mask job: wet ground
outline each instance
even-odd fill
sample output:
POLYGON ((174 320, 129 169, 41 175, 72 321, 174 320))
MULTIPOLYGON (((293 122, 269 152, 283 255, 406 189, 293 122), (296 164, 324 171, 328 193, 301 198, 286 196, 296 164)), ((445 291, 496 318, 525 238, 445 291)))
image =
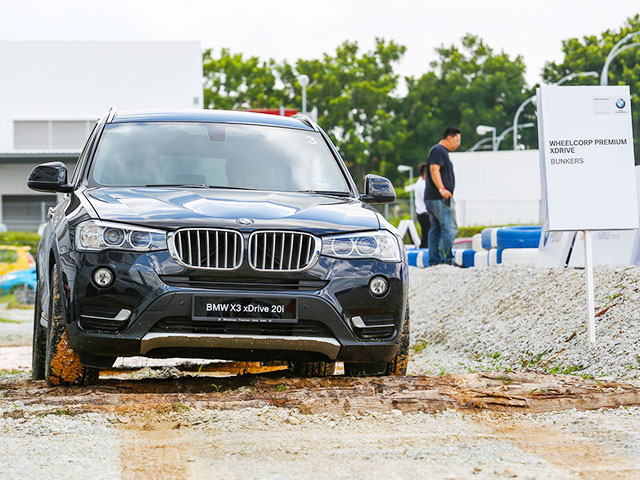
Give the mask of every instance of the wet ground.
POLYGON ((640 478, 640 388, 631 384, 530 371, 495 371, 450 375, 362 378, 345 378, 339 368, 333 377, 305 379, 292 376, 283 364, 137 359, 119 360, 114 369, 102 372, 97 386, 71 388, 47 388, 43 382, 30 380, 30 328, 29 310, 0 315, 8 321, 0 323, 0 337, 6 340, 0 348, 0 478, 160 478, 310 478, 461 478, 563 478, 624 479, 640 478))

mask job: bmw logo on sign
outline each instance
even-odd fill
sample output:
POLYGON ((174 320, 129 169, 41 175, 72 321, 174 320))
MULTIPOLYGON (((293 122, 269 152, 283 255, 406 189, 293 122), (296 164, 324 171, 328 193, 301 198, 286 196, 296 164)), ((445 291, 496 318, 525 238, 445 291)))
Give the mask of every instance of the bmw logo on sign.
POLYGON ((625 107, 626 103, 624 99, 622 98, 620 98, 616 100, 615 104, 618 109, 622 109, 625 107))
POLYGON ((248 226, 248 225, 252 225, 254 222, 252 219, 248 218, 238 218, 236 221, 237 224, 248 226))

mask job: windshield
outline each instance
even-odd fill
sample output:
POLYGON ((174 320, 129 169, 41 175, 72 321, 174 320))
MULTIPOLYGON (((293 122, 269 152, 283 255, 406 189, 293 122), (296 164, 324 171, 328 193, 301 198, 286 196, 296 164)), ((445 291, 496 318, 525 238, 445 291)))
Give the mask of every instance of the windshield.
POLYGON ((93 182, 105 186, 167 186, 180 185, 285 191, 314 191, 350 193, 348 184, 336 160, 319 133, 288 128, 238 124, 194 123, 165 123, 148 122, 106 125, 90 175, 93 182))

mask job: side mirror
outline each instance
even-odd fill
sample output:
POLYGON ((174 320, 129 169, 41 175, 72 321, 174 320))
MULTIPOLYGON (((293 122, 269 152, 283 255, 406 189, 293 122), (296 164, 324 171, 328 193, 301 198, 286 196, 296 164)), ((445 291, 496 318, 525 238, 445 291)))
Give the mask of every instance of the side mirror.
POLYGON ((30 173, 27 184, 30 189, 43 192, 70 192, 74 189, 72 185, 67 184, 67 170, 65 165, 61 162, 48 162, 50 163, 41 164, 35 167, 30 173))
POLYGON ((360 197, 365 203, 374 204, 381 204, 394 202, 396 198, 395 190, 390 180, 386 178, 376 175, 370 174, 365 177, 365 194, 360 197))

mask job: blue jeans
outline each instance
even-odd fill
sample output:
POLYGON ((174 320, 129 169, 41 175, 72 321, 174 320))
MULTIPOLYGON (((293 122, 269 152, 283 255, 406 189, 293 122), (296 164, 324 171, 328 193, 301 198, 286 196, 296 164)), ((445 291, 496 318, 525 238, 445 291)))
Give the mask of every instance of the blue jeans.
POLYGON ((452 200, 450 206, 446 206, 444 198, 439 200, 426 200, 426 206, 428 211, 431 224, 429 232, 429 266, 441 264, 453 264, 454 260, 452 252, 452 247, 458 231, 454 202, 452 200))

